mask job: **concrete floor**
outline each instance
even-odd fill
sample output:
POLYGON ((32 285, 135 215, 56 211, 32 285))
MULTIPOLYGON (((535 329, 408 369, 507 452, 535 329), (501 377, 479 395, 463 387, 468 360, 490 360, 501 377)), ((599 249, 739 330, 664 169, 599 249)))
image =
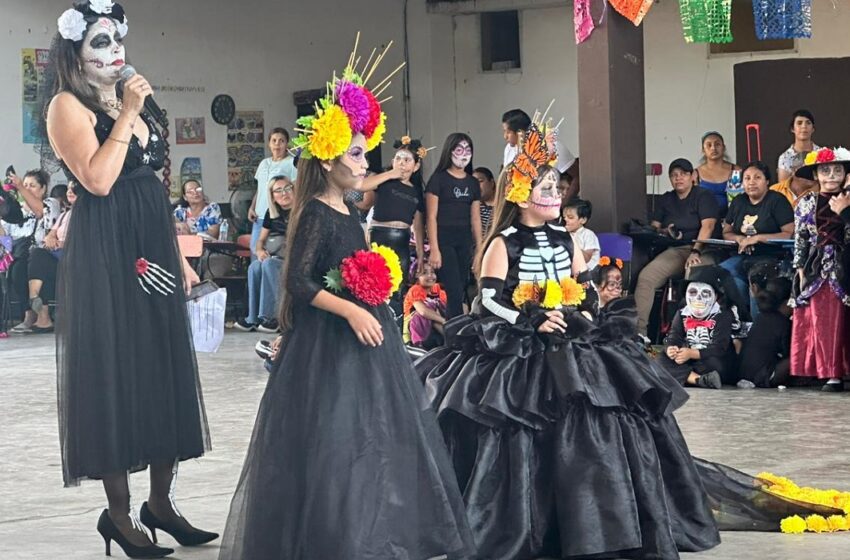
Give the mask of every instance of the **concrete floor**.
MULTIPOLYGON (((0 524, 0 560, 98 560, 103 558, 103 543, 95 530, 96 520, 105 503, 100 484, 91 482, 70 490, 62 487, 55 400, 54 340, 49 336, 29 335, 0 341, 0 524)), ((731 465, 753 474, 766 469, 809 485, 850 489, 850 452, 846 427, 850 406, 850 394, 827 394, 806 390, 729 390, 718 391, 696 390, 678 416, 693 454, 731 465)), ((252 348, 259 335, 228 332, 220 352, 198 356, 214 449, 206 458, 182 464, 178 494, 181 511, 197 526, 221 532, 231 496, 239 474, 266 376, 252 348)), ((842 560, 850 559, 850 534, 789 536, 763 533, 723 533, 723 545, 707 553, 682 555, 689 560, 842 560)), ((213 560, 217 557, 217 545, 194 549, 178 548, 172 559, 213 560)), ((144 473, 132 477, 138 503, 146 496, 148 484, 144 473)), ((171 547, 172 540, 166 535, 163 544, 171 547)))

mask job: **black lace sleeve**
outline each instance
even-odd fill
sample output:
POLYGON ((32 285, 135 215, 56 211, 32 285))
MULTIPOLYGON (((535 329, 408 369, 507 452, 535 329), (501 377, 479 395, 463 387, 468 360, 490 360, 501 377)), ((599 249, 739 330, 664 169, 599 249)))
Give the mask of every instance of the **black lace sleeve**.
POLYGON ((302 212, 293 238, 286 278, 286 288, 297 303, 310 303, 323 288, 319 280, 327 271, 318 271, 317 266, 321 256, 325 251, 326 240, 329 234, 327 220, 322 220, 320 202, 310 201, 302 212))

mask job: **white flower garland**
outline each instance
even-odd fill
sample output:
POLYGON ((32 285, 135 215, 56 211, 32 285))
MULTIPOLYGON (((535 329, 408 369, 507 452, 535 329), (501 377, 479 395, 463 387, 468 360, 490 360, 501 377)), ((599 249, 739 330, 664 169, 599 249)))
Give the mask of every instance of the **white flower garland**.
MULTIPOLYGON (((85 34, 88 23, 85 18, 85 14, 73 8, 67 10, 59 17, 57 21, 59 33, 64 39, 76 42, 82 40, 85 34)), ((95 13, 108 16, 113 12, 114 2, 111 0, 89 0, 89 9, 95 13)), ((128 32, 128 20, 125 14, 122 21, 116 21, 118 34, 122 38, 126 36, 128 32)))

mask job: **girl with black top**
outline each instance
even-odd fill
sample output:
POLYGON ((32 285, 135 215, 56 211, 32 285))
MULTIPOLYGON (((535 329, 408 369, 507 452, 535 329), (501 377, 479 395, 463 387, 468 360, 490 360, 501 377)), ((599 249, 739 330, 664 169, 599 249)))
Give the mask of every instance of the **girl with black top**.
POLYGON ((465 133, 453 133, 447 138, 436 170, 426 188, 427 227, 430 246, 430 263, 438 273, 438 278, 447 293, 447 319, 463 314, 463 294, 471 267, 474 248, 480 246, 482 239, 480 209, 481 191, 478 182, 472 175, 473 142, 465 133))
POLYGON ((393 249, 399 257, 405 278, 401 290, 394 295, 391 305, 398 317, 402 317, 402 303, 410 269, 410 231, 412 226, 415 234, 417 263, 422 263, 424 255, 424 198, 421 171, 421 160, 428 153, 419 140, 412 140, 408 135, 394 142, 396 152, 393 159, 392 168, 383 173, 369 176, 363 182, 364 204, 373 208, 373 215, 369 231, 370 241, 393 249))

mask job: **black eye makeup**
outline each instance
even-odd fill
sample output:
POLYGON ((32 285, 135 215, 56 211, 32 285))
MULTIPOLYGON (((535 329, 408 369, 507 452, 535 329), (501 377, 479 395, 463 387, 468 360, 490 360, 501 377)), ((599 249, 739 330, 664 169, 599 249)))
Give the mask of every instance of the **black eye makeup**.
POLYGON ((95 49, 106 48, 110 46, 112 42, 109 36, 105 33, 98 33, 90 42, 90 46, 95 49))

